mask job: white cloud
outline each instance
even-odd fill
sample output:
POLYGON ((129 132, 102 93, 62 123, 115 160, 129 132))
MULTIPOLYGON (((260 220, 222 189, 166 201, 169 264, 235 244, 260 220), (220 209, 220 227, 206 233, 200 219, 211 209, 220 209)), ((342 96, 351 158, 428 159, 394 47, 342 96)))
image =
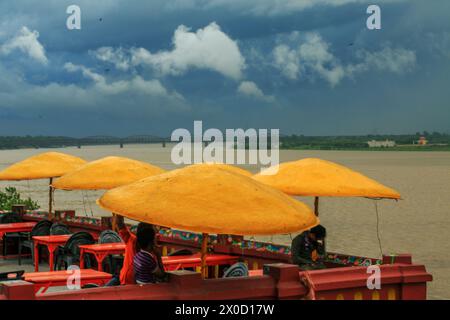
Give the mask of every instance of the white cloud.
POLYGON ((286 77, 293 80, 297 79, 300 73, 300 63, 297 51, 296 50, 292 50, 286 45, 278 45, 273 52, 274 56, 275 64, 286 77))
POLYGON ((128 92, 148 95, 153 96, 162 96, 180 100, 184 99, 179 93, 175 92, 171 93, 163 86, 159 80, 151 79, 153 80, 146 80, 139 76, 135 76, 129 80, 122 80, 111 82, 107 82, 105 77, 94 72, 85 66, 75 65, 69 62, 64 65, 65 70, 69 72, 81 72, 84 77, 92 80, 96 89, 105 94, 114 95, 122 94, 128 92))
POLYGON ((310 68, 330 83, 331 86, 336 86, 345 75, 344 70, 335 56, 329 52, 329 45, 323 40, 319 34, 315 33, 311 33, 307 35, 305 43, 301 44, 298 50, 300 58, 303 62, 306 68, 310 68))
POLYGON ((223 32, 217 24, 214 22, 204 28, 192 33, 186 26, 181 25, 175 31, 173 38, 173 49, 170 51, 161 51, 153 54, 144 48, 137 48, 131 49, 131 62, 135 65, 148 65, 155 69, 163 75, 180 75, 192 68, 213 70, 223 75, 237 80, 242 77, 242 72, 245 67, 245 60, 242 55, 236 42, 223 32))
MULTIPOLYGON (((275 47, 273 51, 273 64, 281 73, 285 77, 292 80, 296 80, 302 77, 313 80, 317 77, 324 79, 333 87, 339 84, 342 79, 353 76, 355 74, 373 70, 382 71, 400 74, 413 70, 416 64, 416 56, 414 51, 401 48, 393 48, 386 46, 379 51, 371 52, 365 50, 361 50, 355 55, 360 62, 353 64, 343 65, 333 54, 328 43, 324 41, 318 33, 309 33, 304 36, 302 41, 294 47, 290 47, 286 44, 280 44, 275 47)), ((298 32, 294 32, 290 37, 290 41, 298 43, 300 37, 298 32)))
POLYGON ((239 93, 248 96, 267 102, 272 102, 275 100, 273 96, 269 96, 265 95, 261 89, 253 82, 249 81, 242 81, 237 90, 239 93))
POLYGON ((365 50, 359 51, 357 55, 364 61, 358 64, 348 66, 348 71, 352 73, 366 71, 370 69, 381 71, 386 71, 398 74, 406 73, 412 71, 416 64, 416 55, 414 51, 398 48, 384 47, 382 50, 374 52, 369 52, 365 50))
MULTIPOLYGON (((319 76, 329 82, 331 86, 336 86, 345 75, 345 71, 338 60, 329 50, 329 45, 323 40, 319 34, 315 33, 307 33, 305 41, 295 48, 291 48, 284 44, 277 45, 273 50, 274 62, 274 66, 280 70, 283 75, 290 79, 294 80, 298 79, 301 74, 304 73, 312 77, 319 76)), ((292 37, 294 38, 299 35, 295 32, 292 37)))
POLYGON ((88 78, 94 81, 95 82, 105 82, 105 78, 103 76, 96 73, 92 71, 88 68, 84 66, 76 65, 70 62, 69 62, 64 65, 64 69, 69 72, 74 72, 81 71, 84 77, 88 78))
POLYGON ((44 65, 48 65, 48 60, 46 56, 45 49, 39 41, 39 32, 35 31, 31 31, 25 26, 23 26, 16 36, 9 40, 0 47, 0 53, 7 55, 11 53, 16 50, 19 50, 26 54, 33 59, 44 65))
POLYGON ((111 63, 119 70, 123 71, 127 71, 130 67, 130 59, 125 49, 121 48, 121 47, 116 49, 111 47, 102 47, 94 51, 89 52, 98 59, 102 61, 111 63))

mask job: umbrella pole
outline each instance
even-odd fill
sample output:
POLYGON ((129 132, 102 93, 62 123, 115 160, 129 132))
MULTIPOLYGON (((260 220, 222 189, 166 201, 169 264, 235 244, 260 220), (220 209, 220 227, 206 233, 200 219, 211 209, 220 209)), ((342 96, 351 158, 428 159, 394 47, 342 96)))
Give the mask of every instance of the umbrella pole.
POLYGON ((201 274, 203 279, 205 279, 207 274, 206 258, 208 241, 208 237, 209 237, 207 233, 203 233, 202 235, 201 254, 201 274))
MULTIPOLYGON (((319 197, 315 197, 314 206, 314 212, 317 217, 319 216, 319 197)), ((323 244, 325 252, 326 252, 326 239, 323 239, 323 244)))
POLYGON ((53 178, 50 178, 49 181, 49 214, 48 216, 50 221, 54 220, 53 219, 53 212, 52 214, 53 208, 53 189, 52 185, 53 181, 53 178))
POLYGON ((319 216, 319 197, 316 196, 315 198, 314 205, 314 212, 316 216, 319 216))
POLYGON ((114 231, 119 231, 115 229, 117 229, 116 214, 114 213, 112 213, 112 218, 111 229, 114 231))

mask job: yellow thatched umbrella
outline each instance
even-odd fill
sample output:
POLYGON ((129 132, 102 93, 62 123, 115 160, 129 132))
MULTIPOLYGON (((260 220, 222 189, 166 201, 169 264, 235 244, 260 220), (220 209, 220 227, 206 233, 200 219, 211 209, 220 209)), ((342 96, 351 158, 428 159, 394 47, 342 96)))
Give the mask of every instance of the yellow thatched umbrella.
POLYGON ((240 174, 245 176, 250 177, 253 175, 252 173, 248 171, 235 166, 221 163, 202 163, 200 164, 195 164, 191 165, 191 167, 202 166, 211 166, 235 173, 240 174))
POLYGON ((18 181, 21 180, 50 179, 49 196, 49 218, 52 219, 52 211, 53 189, 51 185, 53 180, 53 178, 61 176, 68 172, 76 169, 86 163, 86 161, 80 158, 62 153, 54 152, 48 152, 37 155, 31 157, 15 164, 14 164, 0 172, 0 180, 18 181))
POLYGON ((165 170, 161 168, 144 162, 122 157, 109 156, 95 161, 90 162, 82 166, 75 170, 68 173, 54 181, 53 187, 57 189, 70 190, 109 190, 124 185, 155 175, 165 172, 165 170))
POLYGON ((196 165, 173 171, 146 179, 108 191, 97 202, 102 208, 115 212, 131 219, 167 227, 203 233, 202 242, 202 274, 205 275, 205 263, 208 234, 213 233, 244 235, 265 235, 301 231, 311 228, 319 223, 318 219, 313 213, 308 206, 272 188, 259 183, 248 177, 209 165, 196 165))
POLYGON ((400 194, 396 191, 377 182, 359 173, 341 165, 332 162, 314 158, 309 158, 296 161, 283 163, 274 168, 270 168, 252 177, 256 180, 280 190, 289 195, 302 196, 315 196, 315 212, 318 216, 318 196, 344 197, 364 197, 378 199, 382 198, 395 199, 400 199, 400 194))
POLYGON ((156 166, 144 162, 122 157, 109 156, 95 161, 90 162, 80 167, 76 170, 72 171, 57 179, 52 186, 57 189, 70 190, 109 190, 124 185, 155 175, 165 172, 165 170, 156 166))

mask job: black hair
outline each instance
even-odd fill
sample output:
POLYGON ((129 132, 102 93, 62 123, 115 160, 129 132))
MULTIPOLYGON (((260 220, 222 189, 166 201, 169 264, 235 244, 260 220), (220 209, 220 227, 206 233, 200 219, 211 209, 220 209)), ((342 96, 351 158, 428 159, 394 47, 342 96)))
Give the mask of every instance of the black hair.
POLYGON ((136 247, 137 251, 141 249, 147 248, 154 243, 156 232, 155 234, 155 229, 153 225, 142 222, 138 224, 136 234, 137 241, 136 242, 136 247))
POLYGON ((317 236, 315 237, 319 239, 324 239, 326 236, 326 228, 321 225, 318 225, 314 227, 309 231, 317 236))

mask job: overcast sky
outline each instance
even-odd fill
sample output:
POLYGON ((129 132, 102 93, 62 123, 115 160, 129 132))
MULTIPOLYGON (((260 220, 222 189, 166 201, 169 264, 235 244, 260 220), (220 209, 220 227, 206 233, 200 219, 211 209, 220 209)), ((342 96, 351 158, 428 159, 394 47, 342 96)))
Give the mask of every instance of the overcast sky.
POLYGON ((69 136, 150 134, 167 135, 177 128, 192 129, 194 120, 203 120, 204 128, 279 128, 282 134, 331 135, 382 133, 413 133, 424 130, 450 132, 450 0, 392 0, 376 1, 354 0, 109 0, 16 0, 0 0, 0 135, 65 135, 69 136), (368 4, 378 4, 381 8, 382 30, 368 30, 366 26, 368 4), (66 9, 71 3, 81 7, 81 30, 68 30, 66 9))

